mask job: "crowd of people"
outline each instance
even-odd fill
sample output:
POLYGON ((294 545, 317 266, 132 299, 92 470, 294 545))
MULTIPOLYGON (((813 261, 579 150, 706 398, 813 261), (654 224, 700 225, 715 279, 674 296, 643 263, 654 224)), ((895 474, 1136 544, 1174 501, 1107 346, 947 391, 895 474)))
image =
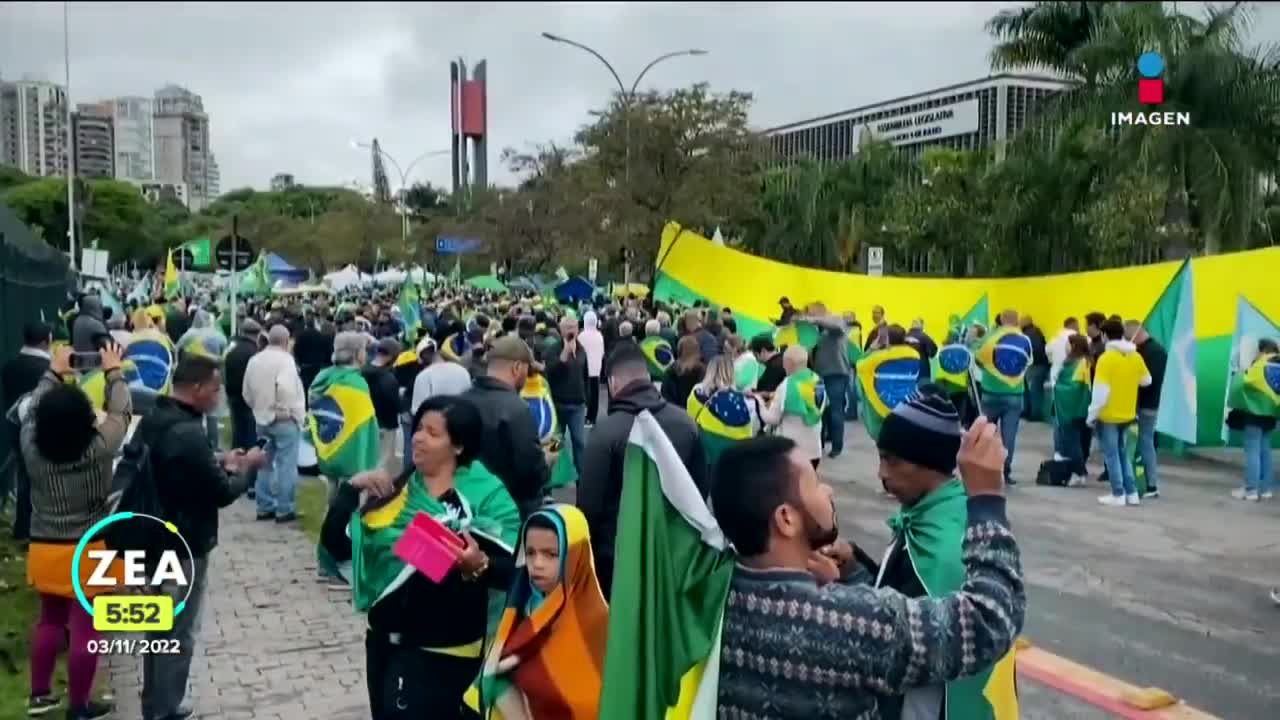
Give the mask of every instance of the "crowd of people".
MULTIPOLYGON (((1020 421, 1052 421, 1055 456, 1041 467, 1039 482, 1079 486, 1096 436, 1111 490, 1098 501, 1117 508, 1142 502, 1125 431, 1134 425, 1147 498, 1160 495, 1154 432, 1166 353, 1136 322, 1094 313, 1048 340, 1029 318, 1005 310, 992 328, 955 323, 939 345, 918 320, 905 329, 876 306, 866 338, 856 315, 781 301, 777 329, 743 338, 731 309, 599 297, 573 304, 459 288, 356 290, 338 296, 280 298, 241 305, 237 316, 200 295, 106 313, 97 295, 79 296, 65 323, 29 325, 21 352, 3 367, 4 399, 20 441, 17 536, 29 539, 28 574, 42 601, 33 632, 31 715, 62 707, 50 684, 60 644, 69 632, 67 718, 106 717, 111 705, 91 697, 97 657, 85 649, 96 633, 69 586, 74 541, 111 511, 112 463, 130 443, 149 447, 163 512, 191 543, 191 594, 172 631, 182 652, 145 658, 143 720, 173 720, 193 714, 184 699, 210 556, 218 543, 218 511, 246 493, 262 522, 294 523, 299 472, 313 466, 330 484, 317 556, 320 580, 344 591, 367 620, 365 669, 372 717, 590 718, 598 716, 628 450, 639 416, 654 419, 737 554, 723 620, 719 694, 720 716, 938 718, 980 705, 1002 719, 1015 707, 1012 645, 1026 612, 1019 554, 1005 514, 1003 487, 1017 482, 1012 466, 1020 421), (878 561, 840 536, 831 489, 817 475, 822 460, 843 454, 847 421, 861 415, 877 449, 883 491, 900 502, 889 549, 878 561), (418 533, 425 514, 456 537, 447 571, 435 578, 405 560, 401 544, 418 533), (901 392, 877 390, 879 362, 906 358, 889 380, 910 382, 901 392), (781 672, 779 662, 803 656, 807 670, 781 672), (972 361, 954 364, 947 353, 962 347, 972 361)), ((1248 465, 1240 499, 1271 498, 1269 447, 1274 418, 1253 414, 1244 390, 1233 394, 1229 424, 1245 432, 1248 465)), ((1275 341, 1263 340, 1256 363, 1275 356, 1275 341)))

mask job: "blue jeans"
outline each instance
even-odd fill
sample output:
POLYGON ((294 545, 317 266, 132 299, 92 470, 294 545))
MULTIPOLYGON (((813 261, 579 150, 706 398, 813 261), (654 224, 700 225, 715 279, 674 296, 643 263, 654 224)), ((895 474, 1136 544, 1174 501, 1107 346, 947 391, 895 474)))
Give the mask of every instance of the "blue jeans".
POLYGON ((1137 493, 1134 469, 1125 451, 1125 431, 1128 424, 1114 424, 1098 422, 1095 427, 1096 434, 1103 456, 1113 496, 1120 497, 1137 493))
POLYGON ((585 430, 586 406, 579 404, 556 404, 557 419, 569 437, 573 454, 573 459, 576 471, 581 474, 581 462, 585 441, 585 430))
POLYGON ((269 440, 267 451, 271 454, 268 463, 258 470, 255 490, 257 510, 260 514, 274 513, 277 517, 286 515, 295 511, 295 495, 298 476, 297 460, 301 431, 298 425, 290 420, 276 421, 270 425, 258 425, 258 436, 269 440))
POLYGON ((825 429, 824 435, 830 443, 832 456, 843 452, 845 425, 845 408, 844 401, 848 395, 848 386, 849 376, 844 374, 822 376, 827 402, 823 414, 825 429))
POLYGON ((859 413, 859 402, 857 386, 855 375, 851 372, 847 380, 848 390, 846 394, 845 416, 847 420, 857 421, 859 413))
POLYGON ((1007 451, 1004 470, 1005 480, 1009 481, 1016 447, 1017 433, 1023 407, 1023 394, 984 393, 981 398, 982 411, 989 422, 998 424, 1002 442, 1007 451))
POLYGON ((1242 430, 1243 449, 1245 456, 1245 490, 1260 493, 1271 492, 1274 480, 1272 462, 1271 431, 1263 431, 1260 427, 1249 425, 1242 430))
POLYGON ((1155 430, 1157 415, 1157 410, 1139 410, 1137 418, 1138 436, 1138 450, 1143 466, 1145 474, 1145 480, 1148 492, 1158 490, 1158 471, 1157 456, 1155 444, 1155 430))

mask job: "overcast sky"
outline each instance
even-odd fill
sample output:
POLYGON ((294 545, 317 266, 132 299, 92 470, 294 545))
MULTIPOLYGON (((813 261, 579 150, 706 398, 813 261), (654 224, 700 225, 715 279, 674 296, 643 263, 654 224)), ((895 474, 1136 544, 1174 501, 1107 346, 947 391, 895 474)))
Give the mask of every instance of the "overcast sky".
MULTIPOLYGON (((540 38, 544 30, 593 46, 608 58, 628 84, 652 57, 677 49, 702 48, 710 54, 666 61, 647 75, 642 88, 667 89, 698 81, 754 92, 753 122, 763 128, 987 75, 990 42, 981 26, 997 9, 1019 3, 411 3, 70 3, 71 92, 74 103, 127 94, 149 96, 164 83, 177 83, 203 96, 224 191, 243 186, 265 187, 275 172, 292 172, 304 184, 369 183, 369 154, 351 149, 350 140, 376 137, 402 167, 423 152, 449 147, 449 61, 461 55, 471 64, 487 58, 491 177, 501 184, 511 175, 497 165, 501 148, 569 138, 591 109, 603 106, 615 84, 603 66, 584 52, 540 38)), ((62 3, 0 2, 0 77, 63 80, 62 3)), ((409 179, 449 185, 449 162, 447 156, 419 161, 409 179)), ((1258 10, 1257 40, 1280 42, 1280 3, 1258 10)))

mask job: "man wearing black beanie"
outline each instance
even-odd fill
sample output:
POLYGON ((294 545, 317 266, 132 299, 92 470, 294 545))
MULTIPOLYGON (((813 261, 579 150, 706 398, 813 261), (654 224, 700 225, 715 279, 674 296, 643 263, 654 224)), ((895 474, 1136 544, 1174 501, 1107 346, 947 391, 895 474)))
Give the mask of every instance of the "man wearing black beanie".
MULTIPOLYGON (((968 518, 966 492, 955 473, 962 435, 959 414, 942 388, 928 383, 920 386, 915 394, 895 407, 883 424, 876 444, 880 455, 879 475, 885 490, 899 500, 903 508, 887 521, 894 535, 879 565, 859 550, 854 550, 859 563, 876 577, 876 587, 890 587, 909 597, 940 597, 958 589, 965 575, 961 554, 968 518)), ((1013 697, 1013 664, 1012 655, 977 675, 981 680, 966 679, 943 686, 919 687, 900 697, 883 699, 880 707, 883 717, 932 718, 956 716, 953 711, 942 712, 944 704, 955 708, 983 707, 1013 697), (989 676, 993 690, 991 698, 983 695, 989 676)))

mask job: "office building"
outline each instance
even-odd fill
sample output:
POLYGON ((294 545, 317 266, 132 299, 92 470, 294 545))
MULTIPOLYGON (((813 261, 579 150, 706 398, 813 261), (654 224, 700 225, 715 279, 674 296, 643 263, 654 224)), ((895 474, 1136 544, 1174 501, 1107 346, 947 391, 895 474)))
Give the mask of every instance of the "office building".
POLYGON ((12 82, 0 81, 0 163, 14 166, 26 174, 37 176, 65 175, 67 159, 66 93, 63 87, 50 82, 23 80, 12 82))
POLYGON ((147 201, 154 204, 166 199, 177 202, 185 206, 189 206, 189 198, 188 189, 185 183, 144 182, 139 184, 140 191, 147 201))
POLYGON ((108 103, 90 105, 80 104, 73 116, 73 136, 75 163, 75 171, 78 177, 90 179, 110 179, 115 177, 114 126, 112 109, 108 103))
POLYGON ((105 100, 98 104, 110 108, 113 125, 116 179, 137 182, 154 180, 153 133, 153 102, 150 98, 129 96, 105 100))
POLYGON ((188 208, 194 212, 204 208, 211 199, 209 180, 210 156, 208 119, 200 96, 176 85, 168 85, 155 92, 153 111, 154 180, 161 183, 174 184, 186 184, 188 188, 188 208))
POLYGON ((1019 74, 1000 74, 985 78, 776 127, 765 131, 777 156, 786 163, 808 156, 820 161, 841 161, 856 155, 860 144, 872 139, 885 139, 913 158, 931 146, 970 151, 993 146, 1000 153, 1005 141, 1020 132, 1045 100, 1070 87, 1070 83, 1052 78, 1019 74))

